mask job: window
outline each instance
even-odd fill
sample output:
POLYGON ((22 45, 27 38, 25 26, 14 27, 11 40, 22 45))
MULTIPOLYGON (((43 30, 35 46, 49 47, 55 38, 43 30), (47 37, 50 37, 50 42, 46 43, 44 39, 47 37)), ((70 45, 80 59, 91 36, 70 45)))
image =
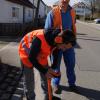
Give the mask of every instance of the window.
POLYGON ((15 18, 19 18, 19 8, 15 7, 12 7, 12 17, 15 18))

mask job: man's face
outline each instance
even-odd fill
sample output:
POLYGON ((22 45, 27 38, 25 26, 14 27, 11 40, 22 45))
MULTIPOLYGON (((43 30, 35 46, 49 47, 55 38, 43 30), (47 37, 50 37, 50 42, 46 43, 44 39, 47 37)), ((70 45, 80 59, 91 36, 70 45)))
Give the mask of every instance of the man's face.
POLYGON ((70 0, 59 0, 60 6, 62 9, 68 6, 70 0))

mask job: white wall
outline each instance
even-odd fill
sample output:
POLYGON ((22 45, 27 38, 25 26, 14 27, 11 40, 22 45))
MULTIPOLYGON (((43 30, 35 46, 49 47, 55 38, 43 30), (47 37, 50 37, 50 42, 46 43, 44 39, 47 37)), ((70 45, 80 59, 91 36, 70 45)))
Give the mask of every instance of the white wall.
MULTIPOLYGON (((18 4, 12 3, 5 0, 0 0, 0 23, 22 23, 23 21, 23 6, 18 4), (12 15, 12 7, 16 7, 19 8, 19 17, 17 18, 13 18, 12 15)), ((33 9, 29 8, 30 7, 25 7, 25 22, 27 22, 32 21, 33 17, 33 9), (30 9, 30 13, 31 13, 29 17, 29 11, 30 9)))
POLYGON ((25 7, 25 22, 29 22, 33 20, 33 9, 27 7, 26 9, 25 7), (30 16, 29 14, 30 11, 30 16))
POLYGON ((90 15, 91 13, 92 12, 88 9, 76 8, 75 11, 76 9, 76 14, 79 15, 84 15, 82 16, 86 15, 90 15))
POLYGON ((84 9, 76 8, 75 7, 76 13, 76 15, 84 15, 84 9))
MULTIPOLYGON (((36 8, 37 6, 37 4, 38 0, 34 0, 34 4, 36 8)), ((30 1, 31 1, 32 0, 30 0, 30 1)))
POLYGON ((41 2, 40 1, 39 13, 39 14, 41 17, 42 19, 46 14, 46 6, 41 2))
POLYGON ((8 2, 4 0, 0 0, 0 23, 9 23, 18 22, 18 23, 23 21, 23 10, 22 6, 18 5, 14 3, 8 2), (12 7, 18 7, 20 9, 19 12, 19 18, 17 19, 13 19, 12 16, 12 7))
POLYGON ((91 13, 91 9, 90 11, 89 7, 86 6, 88 5, 80 4, 75 7, 74 8, 76 11, 76 15, 82 15, 80 16, 90 15, 91 13))

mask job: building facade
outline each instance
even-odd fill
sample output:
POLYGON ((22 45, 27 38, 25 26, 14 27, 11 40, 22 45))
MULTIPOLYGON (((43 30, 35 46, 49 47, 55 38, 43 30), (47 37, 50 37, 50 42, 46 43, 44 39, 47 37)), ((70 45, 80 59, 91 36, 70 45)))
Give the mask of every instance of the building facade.
POLYGON ((90 9, 88 4, 86 4, 83 2, 79 2, 76 4, 74 4, 73 8, 75 9, 77 17, 78 16, 80 16, 87 17, 91 15, 91 9, 90 9))
POLYGON ((95 18, 100 18, 100 0, 81 0, 83 3, 84 1, 84 3, 89 5, 91 10, 91 16, 93 16, 95 18))
POLYGON ((8 35, 6 36, 11 35, 11 36, 15 35, 13 36, 18 35, 23 35, 23 33, 25 33, 31 30, 33 27, 31 23, 33 22, 33 7, 35 8, 33 4, 28 0, 0 0, 0 35, 8 35))
POLYGON ((33 20, 33 7, 31 6, 33 6, 30 2, 26 2, 26 3, 21 2, 21 0, 16 0, 19 2, 15 2, 15 0, 0 0, 0 23, 18 23, 29 22, 33 20))

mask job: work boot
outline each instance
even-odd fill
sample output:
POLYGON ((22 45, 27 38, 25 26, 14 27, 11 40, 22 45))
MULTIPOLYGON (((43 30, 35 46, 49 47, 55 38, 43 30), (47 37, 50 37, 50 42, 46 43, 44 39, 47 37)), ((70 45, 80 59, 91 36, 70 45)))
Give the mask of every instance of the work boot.
POLYGON ((49 100, 49 98, 47 97, 45 97, 44 100, 49 100))
POLYGON ((61 88, 60 90, 59 86, 55 86, 54 88, 53 86, 53 92, 56 94, 61 94, 61 88))
POLYGON ((69 86, 69 90, 72 92, 74 92, 78 93, 79 91, 76 85, 72 86, 69 86))
POLYGON ((55 93, 59 92, 58 91, 58 86, 57 86, 53 87, 54 94, 55 93))

